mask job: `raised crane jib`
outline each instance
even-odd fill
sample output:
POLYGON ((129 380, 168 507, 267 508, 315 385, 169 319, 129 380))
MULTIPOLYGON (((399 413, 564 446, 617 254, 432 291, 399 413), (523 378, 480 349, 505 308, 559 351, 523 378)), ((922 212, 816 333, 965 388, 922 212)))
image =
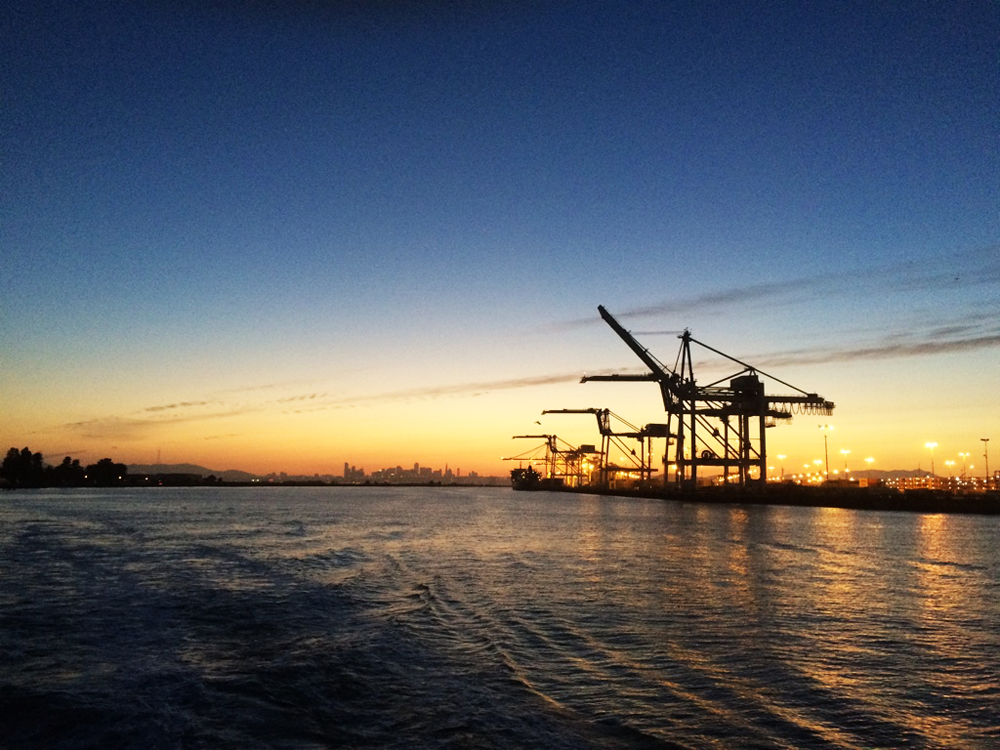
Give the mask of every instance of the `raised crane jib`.
POLYGON ((595 415, 601 435, 611 435, 610 419, 611 413, 609 409, 586 408, 588 409, 565 409, 545 410, 541 411, 543 415, 550 414, 591 414, 595 415))
POLYGON ((669 379, 673 373, 666 371, 661 364, 649 353, 647 349, 639 344, 625 328, 620 325, 617 321, 603 306, 599 305, 598 310, 601 316, 608 324, 658 378, 669 379))

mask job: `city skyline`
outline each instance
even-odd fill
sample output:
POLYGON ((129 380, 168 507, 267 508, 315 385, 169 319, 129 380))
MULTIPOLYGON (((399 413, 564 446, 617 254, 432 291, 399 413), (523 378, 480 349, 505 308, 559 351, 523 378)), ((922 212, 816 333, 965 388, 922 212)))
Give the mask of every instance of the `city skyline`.
MULTIPOLYGON (((768 453, 803 465, 823 456, 822 424, 831 424, 830 457, 874 458, 874 468, 912 469, 951 459, 985 469, 981 439, 1000 432, 1000 167, 998 102, 1000 9, 994 2, 777 6, 770 3, 484 4, 225 3, 208 8, 183 2, 114 5, 87 0, 51 8, 18 2, 2 37, 5 77, 0 370, 0 443, 89 463, 108 456, 129 464, 183 462, 251 472, 328 473, 343 464, 391 465, 405 456, 493 476, 505 473, 513 435, 545 431, 575 444, 595 442, 590 422, 540 414, 549 409, 608 408, 637 425, 664 421, 655 385, 580 383, 582 375, 641 371, 638 361, 596 314, 603 304, 662 362, 673 363, 681 330, 837 405, 831 417, 801 416, 768 432, 768 453)), ((696 363, 700 383, 728 377, 731 371, 707 358, 696 363)))
MULTIPOLYGON (((319 479, 326 481, 341 479, 348 481, 392 481, 404 478, 421 481, 493 479, 506 476, 508 468, 532 465, 538 467, 546 466, 546 441, 542 438, 517 455, 504 457, 505 470, 494 475, 482 475, 475 470, 465 471, 446 462, 443 468, 434 468, 415 461, 411 468, 403 468, 401 463, 390 464, 371 470, 344 460, 341 474, 330 471, 296 474, 277 469, 258 474, 233 467, 226 468, 199 466, 186 461, 163 462, 160 455, 154 463, 133 463, 128 466, 146 473, 160 473, 166 471, 201 469, 203 474, 242 474, 286 480, 319 479)), ((829 446, 825 444, 820 457, 801 464, 786 454, 768 453, 767 479, 771 481, 819 476, 840 479, 851 477, 932 477, 940 479, 977 479, 992 476, 994 480, 1000 477, 1000 469, 989 467, 988 438, 980 438, 984 451, 977 465, 974 454, 959 451, 956 455, 958 460, 948 458, 949 454, 939 454, 946 470, 935 472, 932 459, 930 470, 919 464, 914 468, 876 466, 875 456, 854 457, 855 467, 850 467, 850 456, 855 452, 842 447, 835 452, 833 468, 829 466, 829 446), (839 468, 839 462, 843 462, 843 469, 839 468)), ((663 480, 663 463, 650 455, 651 477, 654 482, 663 480)), ((79 464, 80 460, 70 456, 43 456, 44 462, 49 468, 73 460, 79 464)), ((560 448, 580 448, 596 454, 595 443, 571 446, 559 438, 560 448)), ((11 451, 31 450, 30 446, 10 447, 11 451)), ((704 477, 721 476, 721 472, 708 471, 704 477)), ((623 454, 620 466, 626 470, 629 465, 623 454)), ((934 443, 933 451, 927 443, 923 447, 933 453, 939 445, 934 443)), ((599 443, 600 437, 598 433, 589 437, 599 443)), ((820 425, 832 432, 834 425, 820 425)), ((635 441, 635 450, 641 449, 641 442, 635 441)), ((613 451, 609 456, 610 463, 615 463, 613 451)), ((114 457, 106 456, 101 460, 112 461, 114 457)), ((626 454, 628 445, 620 448, 626 454)), ((548 436, 517 436, 543 438, 548 436)))

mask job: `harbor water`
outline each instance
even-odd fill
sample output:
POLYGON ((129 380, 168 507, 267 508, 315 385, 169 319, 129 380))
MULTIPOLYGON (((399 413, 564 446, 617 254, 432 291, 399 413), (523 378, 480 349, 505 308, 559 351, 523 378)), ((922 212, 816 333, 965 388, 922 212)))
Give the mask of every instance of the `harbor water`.
POLYGON ((1000 517, 769 506, 714 505, 487 488, 415 487, 262 487, 6 492, 0 499, 0 748, 805 748, 1000 748, 1000 517))

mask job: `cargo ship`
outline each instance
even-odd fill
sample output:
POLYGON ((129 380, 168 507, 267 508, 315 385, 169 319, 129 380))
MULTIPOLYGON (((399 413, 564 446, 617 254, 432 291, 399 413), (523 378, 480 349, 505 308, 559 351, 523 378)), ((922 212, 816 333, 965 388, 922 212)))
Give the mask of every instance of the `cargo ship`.
POLYGON ((511 470, 511 484, 513 489, 518 490, 558 490, 564 488, 564 481, 560 478, 543 478, 532 466, 521 467, 511 470))

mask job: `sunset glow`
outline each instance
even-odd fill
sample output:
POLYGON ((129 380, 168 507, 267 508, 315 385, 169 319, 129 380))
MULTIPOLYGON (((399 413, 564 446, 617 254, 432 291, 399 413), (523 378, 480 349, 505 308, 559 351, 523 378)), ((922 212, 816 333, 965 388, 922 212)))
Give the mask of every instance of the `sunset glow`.
MULTIPOLYGON (((371 470, 412 463, 497 476, 510 470, 511 435, 544 431, 577 445, 599 440, 592 418, 540 414, 545 409, 606 407, 637 425, 663 421, 654 383, 579 383, 585 373, 642 372, 642 365, 596 314, 602 303, 662 362, 673 365, 681 331, 837 405, 831 417, 800 416, 767 432, 770 463, 789 472, 823 455, 825 423, 831 470, 946 469, 983 474, 984 438, 1000 435, 1000 153, 996 147, 999 15, 995 3, 934 4, 911 9, 820 5, 782 11, 768 6, 640 3, 632 12, 619 4, 423 6, 401 12, 393 2, 351 11, 340 3, 224 4, 215 9, 82 2, 20 10, 4 34, 6 149, 2 241, 0 444, 92 462, 106 456, 128 464, 192 463, 218 470, 339 475, 345 462, 371 470)), ((708 357, 696 364, 699 383, 726 378, 731 367, 708 357)))

